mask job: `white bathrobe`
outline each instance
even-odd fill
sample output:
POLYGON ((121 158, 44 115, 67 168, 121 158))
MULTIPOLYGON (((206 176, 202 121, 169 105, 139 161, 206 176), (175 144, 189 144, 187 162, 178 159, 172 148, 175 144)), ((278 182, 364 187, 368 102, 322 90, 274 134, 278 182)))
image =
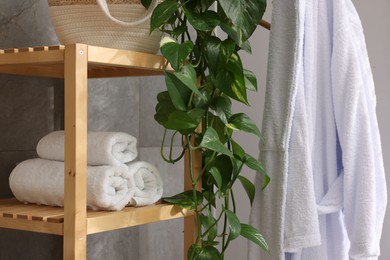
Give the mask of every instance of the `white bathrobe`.
MULTIPOLYGON (((324 260, 376 259, 380 253, 379 244, 387 201, 387 194, 379 132, 375 110, 376 102, 373 80, 368 59, 361 23, 351 0, 298 0, 290 1, 274 0, 265 109, 263 120, 264 141, 261 145, 260 160, 264 163, 272 182, 265 190, 257 192, 250 219, 251 224, 257 227, 270 245, 271 255, 264 253, 254 244, 249 245, 249 259, 324 260)), ((262 180, 259 174, 256 182, 260 187, 262 180)))

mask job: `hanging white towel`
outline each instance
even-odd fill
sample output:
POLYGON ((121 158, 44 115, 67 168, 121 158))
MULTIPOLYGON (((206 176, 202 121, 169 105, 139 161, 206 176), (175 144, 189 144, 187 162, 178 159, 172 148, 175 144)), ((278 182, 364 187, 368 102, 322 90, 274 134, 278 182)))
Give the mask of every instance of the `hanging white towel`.
MULTIPOLYGON (((120 165, 134 160, 137 156, 137 150, 136 146, 137 142, 136 138, 128 134, 120 132, 88 132, 87 137, 87 164, 92 166, 101 165, 120 165)), ((64 161, 64 131, 54 131, 45 136, 39 141, 36 149, 39 157, 51 160, 64 161)))
MULTIPOLYGON (((296 260, 318 260, 377 259, 380 253, 379 244, 387 201, 387 194, 380 139, 375 109, 376 103, 373 81, 361 23, 351 0, 300 0, 290 1, 274 0, 266 96, 263 124, 264 143, 261 147, 260 160, 264 163, 272 182, 264 191, 257 192, 249 221, 263 233, 271 249, 271 255, 266 254, 253 244, 249 245, 249 259, 296 260)), ((257 176, 256 183, 261 186, 261 177, 257 176)))
MULTIPOLYGON (((64 162, 46 160, 37 158, 24 161, 18 164, 12 172, 9 178, 10 187, 15 197, 20 201, 39 204, 55 206, 63 206, 64 200, 64 162)), ((87 167, 87 207, 94 210, 100 209, 105 210, 120 210, 127 205, 134 193, 128 189, 127 181, 123 176, 127 169, 125 165, 120 166, 94 166, 87 167)))
MULTIPOLYGON (((284 259, 285 218, 288 171, 290 136, 294 112, 295 100, 299 78, 298 68, 302 61, 303 21, 304 6, 299 5, 299 1, 291 1, 273 0, 272 27, 270 38, 268 64, 266 95, 262 129, 264 143, 260 143, 260 161, 264 163, 267 172, 272 180, 264 191, 257 191, 250 218, 250 223, 261 231, 271 250, 270 255, 263 251, 255 244, 249 243, 249 250, 248 255, 250 260, 267 259, 277 260, 284 259)), ((257 186, 262 185, 263 179, 258 174, 255 181, 257 186)))
POLYGON ((127 164, 128 170, 123 176, 127 179, 128 187, 134 194, 131 199, 129 205, 138 206, 150 205, 158 201, 162 197, 163 191, 163 183, 159 171, 151 164, 147 162, 142 161, 138 161, 127 164))

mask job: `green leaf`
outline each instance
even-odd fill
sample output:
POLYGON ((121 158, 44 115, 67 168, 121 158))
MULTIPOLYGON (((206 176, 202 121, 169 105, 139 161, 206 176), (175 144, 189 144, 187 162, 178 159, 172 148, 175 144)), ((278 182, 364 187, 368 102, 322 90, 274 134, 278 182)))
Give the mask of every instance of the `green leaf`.
POLYGON ((157 27, 158 28, 170 19, 173 15, 179 8, 180 6, 177 2, 176 0, 166 0, 157 5, 152 14, 151 19, 150 32, 154 31, 157 27))
POLYGON ((168 91, 163 91, 165 92, 160 92, 157 97, 158 101, 158 102, 155 109, 156 113, 154 117, 157 122, 162 125, 167 121, 169 116, 172 112, 176 110, 176 109, 172 103, 168 91))
POLYGON ((261 138, 261 134, 260 131, 256 125, 250 118, 250 117, 243 113, 239 113, 233 115, 229 118, 228 123, 226 126, 234 130, 239 130, 254 134, 260 138, 261 138))
POLYGON ((235 29, 240 32, 242 35, 241 41, 237 42, 241 47, 241 43, 246 41, 252 34, 256 28, 263 15, 265 11, 266 5, 266 0, 218 0, 227 17, 231 20, 231 24, 235 24, 235 29))
POLYGON ((189 190, 170 197, 163 198, 163 201, 176 205, 183 208, 192 210, 195 209, 196 205, 200 205, 202 203, 203 199, 203 195, 198 191, 196 191, 196 195, 197 203, 195 203, 192 190, 189 190))
POLYGON ((147 9, 148 9, 152 1, 153 0, 141 0, 141 4, 147 9))
POLYGON ((255 188, 254 184, 245 177, 241 175, 237 177, 240 181, 246 192, 250 201, 251 206, 252 206, 255 195, 255 188))
POLYGON ((232 150, 233 150, 233 154, 242 160, 243 160, 244 155, 246 154, 242 147, 236 142, 233 140, 231 140, 232 150))
POLYGON ((181 111, 176 110, 169 114, 167 121, 164 122, 163 125, 165 128, 179 131, 181 134, 186 135, 192 133, 199 124, 200 123, 205 111, 200 109, 194 109, 187 112, 181 111))
POLYGON ((213 73, 217 71, 219 60, 220 62, 221 45, 221 41, 218 37, 212 36, 208 38, 206 44, 206 52, 208 61, 208 65, 211 72, 212 71, 213 73))
POLYGON ((209 170, 210 175, 212 176, 217 187, 220 188, 222 185, 222 179, 221 174, 218 169, 219 168, 213 167, 212 166, 209 170))
POLYGON ((218 15, 216 12, 209 10, 206 11, 201 13, 195 13, 188 10, 185 13, 187 17, 190 24, 196 29, 200 31, 205 31, 205 32, 213 30, 214 28, 220 24, 220 20, 218 15))
POLYGON ((200 10, 205 11, 209 9, 212 4, 213 4, 215 0, 198 0, 197 3, 200 10))
POLYGON ((224 40, 226 41, 221 41, 218 37, 212 36, 211 36, 207 39, 206 46, 206 51, 208 63, 208 66, 210 70, 213 74, 217 74, 220 69, 224 67, 225 67, 229 60, 235 49, 235 44, 232 40, 228 39, 224 40))
POLYGON ((244 158, 243 159, 244 163, 250 168, 256 171, 261 172, 265 172, 264 166, 257 160, 255 158, 248 154, 245 154, 244 158))
POLYGON ((245 104, 248 105, 243 68, 241 60, 239 56, 235 53, 233 53, 225 67, 220 68, 213 83, 222 91, 227 95, 232 98, 245 104))
POLYGON ((224 211, 226 215, 228 222, 230 232, 229 235, 229 240, 233 240, 238 237, 241 233, 241 224, 236 214, 231 211, 227 209, 224 210, 224 211))
POLYGON ((207 230, 208 230, 208 234, 207 232, 208 238, 208 242, 213 242, 215 239, 217 235, 218 230, 217 229, 218 225, 216 224, 216 220, 213 215, 211 211, 206 207, 204 211, 206 214, 207 215, 202 215, 201 222, 202 220, 202 225, 206 231, 207 230))
MULTIPOLYGON (((209 203, 214 207, 216 207, 216 197, 212 191, 207 190, 202 192, 203 196, 207 201, 209 203)), ((207 182, 202 179, 202 186, 205 187, 208 185, 203 185, 207 182)), ((202 177, 204 177, 203 175, 202 177)))
POLYGON ((189 248, 187 253, 188 257, 188 260, 195 260, 196 258, 199 254, 201 250, 201 248, 199 244, 192 244, 189 248))
POLYGON ((212 100, 212 109, 214 109, 215 113, 221 120, 224 124, 227 124, 228 123, 228 119, 231 115, 232 113, 231 109, 232 105, 231 101, 228 97, 224 96, 218 96, 212 100))
POLYGON ((242 47, 243 43, 243 38, 241 30, 236 26, 233 24, 221 23, 220 26, 223 31, 239 46, 242 47))
POLYGON ((168 41, 168 42, 162 44, 160 48, 161 52, 171 65, 172 67, 175 71, 179 71, 181 66, 183 62, 188 56, 191 52, 194 46, 192 41, 187 41, 180 44, 176 42, 172 41, 168 41))
POLYGON ((209 168, 213 167, 217 168, 222 178, 222 184, 220 189, 220 192, 224 193, 227 189, 232 178, 233 169, 233 165, 231 157, 221 154, 223 155, 219 155, 210 163, 209 168))
POLYGON ((253 242, 258 245, 265 251, 269 253, 270 251, 269 247, 264 238, 259 232, 258 230, 251 226, 247 224, 241 223, 241 236, 242 236, 253 242))
POLYGON ((266 173, 265 169, 261 163, 250 155, 249 154, 245 154, 245 155, 243 158, 243 162, 250 168, 262 174, 263 174, 264 180, 263 186, 262 189, 265 189, 268 184, 269 184, 270 180, 270 178, 266 173))
POLYGON ((207 109, 208 109, 211 97, 211 93, 212 94, 208 88, 204 88, 204 87, 199 89, 200 95, 195 95, 193 98, 193 104, 194 104, 196 108, 207 109))
POLYGON ((202 141, 200 145, 201 147, 206 148, 219 153, 224 154, 230 157, 232 157, 233 156, 230 150, 226 147, 223 144, 220 140, 218 136, 218 134, 212 127, 208 127, 208 128, 204 134, 202 141))
POLYGON ((192 65, 188 64, 184 66, 183 66, 180 72, 174 72, 174 74, 177 78, 179 80, 184 84, 182 85, 187 87, 194 92, 199 96, 201 95, 201 94, 198 89, 196 83, 196 72, 192 65))
POLYGON ((218 260, 222 259, 221 256, 220 252, 215 247, 211 246, 206 246, 202 248, 196 260, 218 260))
POLYGON ((226 144, 226 143, 228 140, 228 138, 226 134, 226 127, 224 122, 217 116, 213 115, 213 113, 209 112, 208 115, 208 125, 212 127, 218 133, 218 137, 222 144, 226 144))
POLYGON ((248 39, 247 41, 243 42, 240 47, 242 47, 240 48, 250 54, 252 54, 252 50, 251 45, 248 39))
POLYGON ((177 110, 186 111, 187 109, 187 105, 191 96, 192 93, 189 88, 188 88, 173 74, 165 71, 164 73, 166 85, 168 90, 169 95, 173 104, 177 110))
POLYGON ((244 75, 246 88, 251 91, 257 91, 257 80, 255 74, 251 71, 244 69, 244 75))

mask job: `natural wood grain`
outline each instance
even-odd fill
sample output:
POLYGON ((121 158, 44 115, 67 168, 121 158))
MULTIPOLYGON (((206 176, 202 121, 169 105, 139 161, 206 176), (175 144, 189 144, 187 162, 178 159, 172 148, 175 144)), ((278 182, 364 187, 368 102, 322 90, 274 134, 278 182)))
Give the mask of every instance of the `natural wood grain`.
MULTIPOLYGON (((191 215, 193 216, 185 217, 184 222, 184 259, 187 259, 187 253, 190 246, 195 243, 197 235, 197 230, 196 215, 191 215)), ((202 168, 202 156, 200 150, 192 150, 192 171, 195 180, 199 175, 202 168)), ((186 151, 184 161, 184 190, 192 190, 192 181, 190 177, 190 171, 189 156, 188 151, 186 151)), ((201 182, 198 182, 196 189, 201 191, 201 182)), ((193 145, 194 143, 195 136, 192 136, 190 141, 193 145)), ((200 131, 201 127, 199 125, 198 130, 200 131)))
POLYGON ((6 65, 0 66, 0 73, 16 75, 29 76, 43 77, 54 78, 64 78, 64 69, 62 64, 51 64, 49 65, 6 65))
POLYGON ((82 260, 86 259, 86 237, 87 233, 86 210, 86 181, 87 131, 87 68, 88 46, 81 44, 67 45, 65 53, 65 163, 64 218, 64 259, 69 260, 82 260))
POLYGON ((88 212, 88 234, 91 234, 111 230, 140 225, 161 221, 178 218, 194 214, 190 211, 186 210, 180 208, 176 206, 165 204, 160 204, 158 205, 153 205, 142 207, 127 207, 121 211, 113 212, 88 212))
POLYGON ((89 46, 89 53, 88 59, 91 64, 109 64, 120 67, 131 67, 140 69, 157 70, 164 70, 166 67, 166 61, 162 56, 158 55, 137 52, 124 50, 120 50, 100 47, 93 46, 89 46))
MULTIPOLYGON (((90 234, 123 228, 135 226, 194 215, 192 211, 186 210, 179 207, 168 204, 159 204, 157 205, 151 205, 143 207, 126 207, 120 211, 87 211, 87 233, 90 234)), ((62 226, 64 219, 64 209, 60 207, 56 207, 32 204, 25 204, 13 199, 0 199, 0 226, 5 220, 18 220, 17 227, 27 226, 29 231, 44 232, 47 230, 51 233, 62 235, 62 226), (56 228, 52 232, 54 223, 60 224, 61 226, 56 228), (57 230, 61 230, 59 234, 57 230), (51 223, 46 225, 45 223, 51 223), (23 220, 23 222, 18 221, 23 220)))

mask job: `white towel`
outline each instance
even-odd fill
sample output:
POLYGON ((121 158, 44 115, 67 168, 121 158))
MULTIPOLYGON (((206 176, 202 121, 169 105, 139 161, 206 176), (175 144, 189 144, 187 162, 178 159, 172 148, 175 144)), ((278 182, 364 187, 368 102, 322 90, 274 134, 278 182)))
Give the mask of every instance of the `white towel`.
MULTIPOLYGON (((271 184, 263 191, 257 191, 251 214, 251 224, 260 229, 272 250, 269 256, 254 245, 250 244, 249 259, 282 260, 377 259, 380 253, 379 244, 387 201, 386 183, 382 159, 380 138, 375 109, 376 104, 374 86, 361 23, 351 0, 296 0, 292 1, 274 0, 266 96, 263 124, 264 143, 261 148, 260 159, 271 177, 271 184)), ((256 175, 256 186, 261 186, 261 179, 256 175)))
MULTIPOLYGON (((37 158, 24 161, 18 164, 12 172, 9 178, 10 187, 13 193, 18 200, 25 202, 55 206, 63 206, 64 200, 64 162, 46 160, 37 158)), ((87 207, 94 210, 102 209, 103 210, 121 210, 130 200, 134 193, 128 189, 127 181, 123 176, 127 169, 123 164, 122 166, 92 166, 87 168, 87 207)))
MULTIPOLYGON (((304 6, 299 5, 297 1, 273 0, 272 27, 270 38, 265 106, 262 127, 262 132, 264 140, 260 147, 260 161, 264 163, 267 172, 272 180, 264 191, 257 191, 250 218, 250 223, 261 231, 271 250, 270 256, 253 243, 249 243, 248 257, 252 260, 262 259, 277 260, 284 259, 285 220, 286 204, 288 188, 289 149, 292 126, 292 121, 294 114, 295 100, 299 78, 297 71, 302 59, 303 25, 302 17, 298 15, 304 11, 304 6)), ((261 175, 256 175, 256 186, 261 187, 263 181, 261 175)), ((291 148, 298 149, 301 147, 297 146, 291 148)), ((300 179, 294 176, 295 181, 300 179)))
MULTIPOLYGON (((133 160, 137 157, 137 150, 136 146, 137 142, 136 138, 128 134, 120 132, 88 132, 87 143, 87 164, 92 166, 101 165, 114 165, 118 166, 133 160)), ((39 157, 51 160, 64 161, 64 131, 54 131, 45 136, 39 141, 36 149, 39 157)))
POLYGON ((163 183, 159 172, 151 163, 140 161, 127 164, 128 169, 124 176, 128 182, 128 187, 134 194, 130 201, 129 205, 138 206, 150 205, 158 201, 162 197, 163 189, 163 183))

